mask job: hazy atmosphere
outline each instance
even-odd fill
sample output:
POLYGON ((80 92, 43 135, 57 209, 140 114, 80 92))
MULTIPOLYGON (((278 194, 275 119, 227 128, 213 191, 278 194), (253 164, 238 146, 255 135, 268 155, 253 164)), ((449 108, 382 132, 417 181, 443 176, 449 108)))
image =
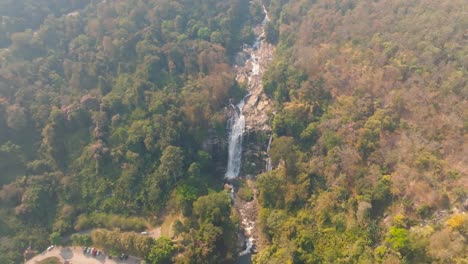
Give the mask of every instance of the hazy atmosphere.
POLYGON ((354 263, 407 264, 418 263, 468 264, 468 2, 464 0, 0 0, 0 264, 99 264, 128 263, 153 264, 289 264, 354 263))

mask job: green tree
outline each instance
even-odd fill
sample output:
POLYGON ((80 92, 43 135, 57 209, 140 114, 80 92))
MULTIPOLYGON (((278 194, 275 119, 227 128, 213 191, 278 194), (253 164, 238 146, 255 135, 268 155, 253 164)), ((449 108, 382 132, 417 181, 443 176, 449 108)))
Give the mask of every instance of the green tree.
POLYGON ((86 234, 80 235, 82 234, 73 234, 71 237, 72 243, 73 245, 80 246, 89 246, 93 243, 92 242, 90 235, 86 234))
POLYGON ((54 232, 50 234, 49 239, 52 245, 60 245, 62 242, 62 238, 60 234, 61 233, 56 232, 54 232))
POLYGON ((180 178, 184 175, 185 170, 184 169, 184 161, 183 152, 180 147, 169 146, 164 149, 161 157, 160 162, 158 169, 159 173, 169 182, 173 184, 180 178))
POLYGON ((272 171, 267 173, 262 174, 257 177, 256 186, 258 190, 259 194, 259 201, 263 207, 270 208, 282 208, 284 205, 284 197, 286 189, 285 188, 286 183, 284 178, 276 171, 272 171))
POLYGON ((386 242, 390 244, 393 249, 402 253, 406 253, 407 249, 408 251, 409 243, 408 232, 406 229, 398 227, 392 227, 389 232, 385 240, 386 242))
POLYGON ((152 247, 150 252, 147 258, 148 262, 152 264, 167 264, 172 263, 172 262, 171 258, 175 248, 174 249, 173 242, 168 238, 163 236, 157 239, 152 247))
POLYGON ((213 192, 207 195, 199 197, 193 204, 193 209, 194 213, 198 218, 200 223, 208 221, 216 225, 221 225, 229 221, 230 211, 230 200, 228 195, 224 192, 213 192))
POLYGON ((275 44, 278 42, 279 38, 279 33, 277 28, 273 22, 268 22, 270 23, 267 23, 265 32, 266 34, 266 40, 270 43, 275 44))
POLYGON ((296 175, 297 150, 296 150, 294 138, 290 137, 280 137, 275 139, 274 139, 271 146, 270 155, 273 166, 277 166, 280 161, 284 161, 285 166, 286 168, 286 172, 289 177, 288 179, 293 179, 296 175))

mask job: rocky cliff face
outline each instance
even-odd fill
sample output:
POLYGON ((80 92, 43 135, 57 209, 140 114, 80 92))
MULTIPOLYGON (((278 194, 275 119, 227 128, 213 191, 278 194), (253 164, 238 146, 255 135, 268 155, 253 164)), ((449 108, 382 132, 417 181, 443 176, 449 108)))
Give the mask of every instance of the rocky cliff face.
POLYGON ((266 95, 263 90, 262 78, 267 66, 271 60, 275 47, 264 40, 263 27, 260 26, 255 29, 260 36, 256 43, 251 47, 245 47, 243 51, 237 56, 237 81, 245 85, 250 95, 246 98, 242 113, 245 117, 245 126, 243 162, 241 170, 241 175, 256 175, 265 171, 266 163, 268 156, 266 151, 271 131, 271 119, 274 114, 274 107, 273 103, 266 95))
POLYGON ((254 30, 261 31, 259 40, 251 47, 247 47, 239 55, 237 61, 241 64, 237 68, 238 72, 237 77, 237 81, 246 85, 250 94, 245 103, 243 113, 245 117, 246 126, 245 128, 247 133, 250 133, 254 131, 262 131, 266 132, 271 131, 270 122, 270 118, 274 112, 273 103, 263 92, 262 77, 267 65, 272 59, 272 57, 275 47, 264 40, 263 27, 259 27, 254 30))

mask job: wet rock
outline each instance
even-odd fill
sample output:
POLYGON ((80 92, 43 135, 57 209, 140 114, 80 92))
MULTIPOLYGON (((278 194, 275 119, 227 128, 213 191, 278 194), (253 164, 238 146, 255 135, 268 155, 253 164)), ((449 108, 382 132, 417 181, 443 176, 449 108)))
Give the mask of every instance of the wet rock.
MULTIPOLYGON (((238 74, 236 78, 238 82, 247 82, 247 86, 250 96, 246 101, 244 106, 243 113, 245 117, 246 131, 271 131, 270 125, 269 125, 272 113, 274 112, 273 103, 266 95, 263 90, 262 77, 269 62, 271 61, 275 47, 261 39, 258 49, 246 48, 242 54, 249 53, 251 54, 250 59, 246 60, 243 64, 238 64, 237 69, 238 74)), ((261 27, 256 29, 256 32, 261 31, 261 27)))

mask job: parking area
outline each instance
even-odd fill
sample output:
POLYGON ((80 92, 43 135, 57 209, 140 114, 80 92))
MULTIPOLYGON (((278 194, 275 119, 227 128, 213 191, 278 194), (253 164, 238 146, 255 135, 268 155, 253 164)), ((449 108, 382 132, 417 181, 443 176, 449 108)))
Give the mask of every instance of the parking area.
POLYGON ((141 259, 130 256, 126 259, 113 258, 111 259, 106 255, 102 252, 98 256, 96 249, 96 254, 94 257, 92 248, 88 251, 84 251, 84 247, 56 247, 52 249, 47 251, 47 250, 27 261, 26 264, 34 264, 38 263, 43 260, 50 257, 56 257, 60 259, 64 263, 68 261, 67 263, 76 264, 137 264, 141 262, 141 259))

